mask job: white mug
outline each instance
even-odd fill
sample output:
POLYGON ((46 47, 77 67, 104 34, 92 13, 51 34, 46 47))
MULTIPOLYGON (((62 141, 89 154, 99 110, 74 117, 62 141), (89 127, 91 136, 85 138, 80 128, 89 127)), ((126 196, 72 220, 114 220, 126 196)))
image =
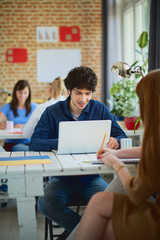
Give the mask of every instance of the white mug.
POLYGON ((127 149, 132 148, 132 138, 122 138, 121 141, 121 149, 127 149))
POLYGON ((9 131, 13 131, 14 126, 14 122, 12 121, 6 121, 6 130, 9 131))

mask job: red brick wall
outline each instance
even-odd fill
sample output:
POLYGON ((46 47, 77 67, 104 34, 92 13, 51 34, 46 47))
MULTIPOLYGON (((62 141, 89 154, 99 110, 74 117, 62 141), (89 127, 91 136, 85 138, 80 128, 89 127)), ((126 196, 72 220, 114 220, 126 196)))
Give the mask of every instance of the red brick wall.
POLYGON ((98 84, 96 92, 93 97, 96 99, 101 100, 101 49, 102 35, 101 6, 101 0, 32 0, 0 0, 0 88, 5 88, 12 92, 14 84, 20 79, 24 79, 28 80, 31 86, 33 98, 48 98, 49 83, 41 83, 37 81, 36 51, 40 49, 65 49, 69 48, 74 49, 81 49, 81 54, 82 64, 93 68, 98 77, 98 84), (40 43, 36 41, 36 27, 40 26, 58 26, 56 27, 65 26, 76 26, 80 27, 81 37, 81 42, 60 42, 60 41, 53 43, 40 43), (25 63, 10 63, 6 62, 6 50, 9 48, 27 48, 28 54, 28 61, 25 63))

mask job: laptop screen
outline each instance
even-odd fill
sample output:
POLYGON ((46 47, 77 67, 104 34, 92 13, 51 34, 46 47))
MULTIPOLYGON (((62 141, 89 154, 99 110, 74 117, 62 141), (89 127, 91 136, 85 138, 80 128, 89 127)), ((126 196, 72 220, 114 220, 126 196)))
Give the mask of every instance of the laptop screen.
POLYGON ((106 146, 108 142, 110 137, 111 125, 111 120, 95 120, 91 121, 68 121, 60 122, 59 125, 58 147, 58 154, 69 154, 74 153, 72 154, 87 153, 96 153, 101 147, 105 132, 107 132, 107 136, 106 137, 104 146, 106 146))

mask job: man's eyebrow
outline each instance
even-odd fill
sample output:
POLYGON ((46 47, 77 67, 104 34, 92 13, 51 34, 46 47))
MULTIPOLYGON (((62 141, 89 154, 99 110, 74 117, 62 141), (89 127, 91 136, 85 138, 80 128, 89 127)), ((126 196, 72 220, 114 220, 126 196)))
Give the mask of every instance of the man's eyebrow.
MULTIPOLYGON (((81 92, 82 92, 82 91, 78 89, 74 89, 74 91, 81 92)), ((88 90, 87 93, 89 92, 93 92, 90 90, 88 90)))
POLYGON ((73 90, 80 93, 83 93, 79 90, 75 90, 77 89, 73 90))

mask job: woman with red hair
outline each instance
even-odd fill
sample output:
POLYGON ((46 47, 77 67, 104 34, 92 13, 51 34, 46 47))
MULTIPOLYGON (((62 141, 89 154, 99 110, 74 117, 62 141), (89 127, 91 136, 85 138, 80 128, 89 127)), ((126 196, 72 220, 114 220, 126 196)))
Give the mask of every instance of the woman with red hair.
POLYGON ((120 179, 126 191, 126 196, 125 194, 109 192, 103 192, 95 194, 90 201, 82 218, 77 231, 75 239, 78 240, 90 240, 88 239, 97 240, 101 239, 110 240, 120 240, 124 239, 135 240, 144 240, 149 239, 158 240, 160 237, 160 149, 159 145, 160 141, 160 70, 156 70, 151 72, 140 80, 137 86, 136 91, 139 98, 141 116, 144 126, 144 130, 143 141, 141 150, 141 154, 138 171, 136 176, 132 177, 125 165, 119 159, 121 150, 115 150, 103 149, 100 159, 108 166, 113 168, 120 179), (155 202, 148 201, 148 198, 156 193, 156 198, 155 202))

